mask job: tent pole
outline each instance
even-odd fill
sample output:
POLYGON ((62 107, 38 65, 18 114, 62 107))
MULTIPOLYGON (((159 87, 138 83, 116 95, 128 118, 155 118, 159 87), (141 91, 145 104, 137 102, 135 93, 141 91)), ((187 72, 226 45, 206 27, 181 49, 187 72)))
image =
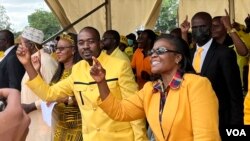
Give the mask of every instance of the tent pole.
POLYGON ((112 29, 112 25, 111 20, 112 19, 111 16, 111 0, 105 0, 106 6, 105 4, 106 14, 106 30, 108 30, 112 29))
POLYGON ((229 14, 231 23, 233 23, 233 21, 235 18, 235 11, 234 0, 228 0, 229 2, 229 14))

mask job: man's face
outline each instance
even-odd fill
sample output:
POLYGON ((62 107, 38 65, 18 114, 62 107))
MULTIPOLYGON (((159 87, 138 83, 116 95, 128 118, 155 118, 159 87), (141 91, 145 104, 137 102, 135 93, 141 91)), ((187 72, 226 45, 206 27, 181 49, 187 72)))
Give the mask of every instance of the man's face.
POLYGON ((5 51, 7 47, 6 48, 7 44, 7 41, 5 35, 4 37, 4 33, 0 32, 0 51, 5 51))
POLYGON ((139 36, 137 40, 138 46, 138 48, 145 49, 150 39, 149 38, 146 32, 142 32, 139 36))
POLYGON ((100 46, 100 41, 96 34, 91 30, 87 29, 86 29, 82 31, 78 34, 78 50, 81 57, 85 60, 89 62, 92 62, 92 56, 97 57, 98 57, 101 51, 100 46))
POLYGON ((226 33, 227 35, 227 32, 223 24, 220 19, 213 19, 212 24, 212 37, 214 38, 218 38, 223 37, 226 33))
POLYGON ((103 45, 103 49, 107 50, 112 47, 115 41, 115 40, 112 34, 110 34, 106 32, 103 34, 102 41, 103 45))
POLYGON ((211 25, 209 25, 207 21, 199 17, 195 17, 197 18, 192 19, 192 36, 194 41, 200 45, 204 45, 211 37, 210 29, 211 25))

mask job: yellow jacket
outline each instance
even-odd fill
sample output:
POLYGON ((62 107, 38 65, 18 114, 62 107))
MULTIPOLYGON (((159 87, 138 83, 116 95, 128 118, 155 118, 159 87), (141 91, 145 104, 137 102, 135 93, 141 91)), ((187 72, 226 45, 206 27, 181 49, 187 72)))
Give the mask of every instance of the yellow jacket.
POLYGON ((245 98, 244 103, 244 124, 246 125, 250 125, 250 92, 248 89, 248 92, 245 98))
POLYGON ((216 96, 208 79, 207 78, 192 74, 185 74, 183 81, 178 89, 170 89, 167 97, 162 116, 162 127, 161 129, 159 118, 160 92, 154 92, 153 89, 154 83, 150 82, 146 83, 142 90, 139 91, 137 95, 134 95, 125 100, 121 102, 113 97, 114 93, 111 94, 102 102, 99 100, 100 107, 112 118, 116 120, 125 121, 130 121, 136 119, 147 117, 147 119, 156 139, 159 141, 220 141, 220 137, 218 127, 218 101, 216 96))
MULTIPOLYGON (((90 65, 85 61, 83 60, 73 66, 71 75, 67 78, 50 87, 45 83, 43 81, 39 75, 34 79, 27 82, 27 85, 40 97, 44 100, 49 101, 53 101, 60 98, 74 94, 82 114, 82 123, 83 137, 84 141, 135 141, 135 136, 139 136, 133 134, 139 134, 140 138, 137 140, 143 141, 147 140, 145 124, 142 120, 133 122, 123 122, 115 121, 108 117, 102 109, 98 107, 97 100, 99 97, 99 93, 98 88, 96 84, 90 75, 90 65), (136 130, 132 130, 132 126, 136 126, 136 130)), ((104 52, 97 58, 106 70, 106 77, 110 89, 116 98, 120 99, 128 97, 134 94, 137 89, 137 85, 134 79, 132 70, 129 63, 116 58, 111 57, 107 55, 104 52)))
MULTIPOLYGON (((250 75, 248 75, 248 91, 246 97, 245 95, 244 104, 244 124, 246 125, 250 125, 250 75)), ((248 74, 250 74, 250 70, 249 68, 248 74)))

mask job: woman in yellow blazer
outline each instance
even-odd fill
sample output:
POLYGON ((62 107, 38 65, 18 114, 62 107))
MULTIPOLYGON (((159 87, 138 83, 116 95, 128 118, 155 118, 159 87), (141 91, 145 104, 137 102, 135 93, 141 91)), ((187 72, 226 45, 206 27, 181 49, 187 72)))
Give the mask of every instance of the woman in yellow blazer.
POLYGON ((157 141, 163 141, 221 141, 218 128, 218 101, 209 81, 207 78, 192 74, 194 71, 188 57, 189 52, 187 44, 181 39, 165 34, 166 35, 161 35, 155 43, 153 48, 150 52, 151 58, 152 72, 159 75, 157 81, 148 82, 144 86, 137 94, 123 100, 120 100, 114 97, 112 92, 109 89, 105 77, 106 73, 101 64, 93 57, 95 63, 91 68, 90 73, 94 80, 97 82, 100 93, 100 106, 109 116, 115 120, 124 121, 130 121, 146 117, 157 141))

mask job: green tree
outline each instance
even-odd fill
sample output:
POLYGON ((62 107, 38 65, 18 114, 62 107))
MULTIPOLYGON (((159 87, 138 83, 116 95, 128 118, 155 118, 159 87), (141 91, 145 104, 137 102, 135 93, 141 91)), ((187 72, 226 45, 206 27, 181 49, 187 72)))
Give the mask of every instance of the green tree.
POLYGON ((176 0, 163 0, 161 9, 159 18, 158 19, 156 23, 155 30, 161 32, 171 31, 172 29, 176 28, 177 24, 177 14, 178 2, 180 1, 176 0))
POLYGON ((45 35, 45 39, 49 38, 50 37, 56 33, 61 29, 60 25, 58 21, 55 17, 52 12, 49 12, 41 9, 37 9, 35 12, 28 16, 28 20, 29 26, 36 28, 43 31, 45 35))
POLYGON ((5 29, 12 30, 10 26, 11 26, 10 21, 9 23, 9 18, 6 13, 6 9, 1 5, 0 6, 0 30, 5 29))

